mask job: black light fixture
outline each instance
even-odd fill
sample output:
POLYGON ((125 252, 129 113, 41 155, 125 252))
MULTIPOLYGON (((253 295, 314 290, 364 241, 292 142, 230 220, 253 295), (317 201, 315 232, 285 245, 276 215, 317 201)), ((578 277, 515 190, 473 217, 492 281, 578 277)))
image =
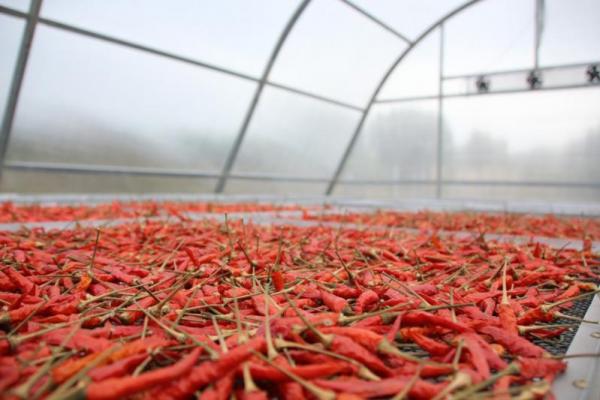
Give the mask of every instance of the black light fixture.
POLYGON ((587 79, 588 82, 591 83, 596 82, 600 82, 600 72, 597 64, 593 64, 589 65, 586 71, 587 79))
POLYGON ((489 92, 490 86, 490 80, 483 75, 480 75, 475 82, 477 90, 480 93, 484 93, 489 92))
POLYGON ((541 74, 537 70, 533 70, 529 72, 529 73, 526 80, 530 90, 532 90, 540 88, 542 84, 541 74))

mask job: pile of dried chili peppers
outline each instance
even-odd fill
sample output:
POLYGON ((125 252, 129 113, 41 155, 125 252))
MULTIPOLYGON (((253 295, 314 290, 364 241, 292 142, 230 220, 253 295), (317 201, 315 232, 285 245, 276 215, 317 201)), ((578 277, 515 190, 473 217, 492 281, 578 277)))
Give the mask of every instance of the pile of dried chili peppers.
POLYGON ((151 220, 111 227, 58 230, 34 229, 0 233, 0 397, 4 399, 186 399, 191 398, 210 399, 358 399, 373 398, 418 399, 551 398, 551 383, 567 366, 566 361, 531 342, 535 338, 558 337, 573 325, 552 323, 567 315, 574 300, 596 295, 600 264, 591 250, 554 249, 536 242, 520 245, 483 240, 482 236, 459 238, 385 230, 345 229, 322 226, 262 225, 228 219, 172 222, 151 220))
POLYGON ((0 203, 0 223, 54 221, 70 221, 146 217, 169 215, 177 215, 184 212, 221 213, 278 211, 299 210, 300 207, 293 205, 278 205, 255 203, 229 203, 193 202, 177 202, 173 201, 165 202, 148 201, 138 202, 116 202, 93 205, 52 205, 30 204, 16 204, 12 202, 6 202, 0 203))
POLYGON ((600 240, 600 219, 596 218, 576 217, 560 217, 553 215, 544 215, 540 216, 514 213, 503 213, 499 214, 476 212, 439 212, 429 211, 409 212, 387 211, 380 210, 373 213, 352 213, 324 214, 317 212, 304 212, 303 218, 307 220, 314 220, 395 227, 413 228, 425 230, 467 231, 530 236, 541 236, 559 238, 567 238, 600 240))

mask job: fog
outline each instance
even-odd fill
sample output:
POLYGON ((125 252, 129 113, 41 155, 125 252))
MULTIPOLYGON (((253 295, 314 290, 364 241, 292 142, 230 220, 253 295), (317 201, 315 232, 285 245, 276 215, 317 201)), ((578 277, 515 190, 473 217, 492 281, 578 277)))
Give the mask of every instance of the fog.
MULTIPOLYGON (((257 86, 254 82, 43 26, 38 25, 26 72, 7 155, 8 160, 133 166, 220 172, 257 86)), ((443 178, 451 180, 503 180, 599 182, 600 136, 600 89, 583 89, 526 94, 482 96, 444 100, 443 114, 443 178)), ((257 3, 240 0, 217 2, 175 1, 167 7, 160 1, 45 0, 41 15, 259 78, 275 41, 299 1, 263 0, 257 3)), ((316 0, 310 5, 290 35, 272 71, 270 80, 363 107, 388 66, 407 45, 337 0, 316 0)), ((267 87, 260 101, 241 148, 234 172, 326 178, 331 177, 360 118, 359 112, 267 87)), ((438 117, 437 100, 375 105, 341 176, 345 179, 435 180, 438 117)), ((533 0, 485 0, 445 24, 444 75, 450 75, 529 67, 533 64, 533 0)), ((545 29, 540 54, 541 66, 600 60, 599 25, 596 20, 600 12, 599 0, 547 0, 545 29)), ((435 32, 419 45, 397 69, 381 92, 380 99, 437 94, 439 71, 439 32, 435 32)), ((355 1, 413 40, 434 20, 462 3, 458 0, 355 1)), ((0 107, 4 106, 23 25, 21 20, 0 14, 0 107)), ((294 191, 288 185, 277 188, 238 182, 239 190, 294 191)), ((176 184, 156 182, 151 189, 171 191, 176 184)), ((80 190, 82 183, 66 183, 63 190, 80 190)), ((1 190, 29 190, 24 186, 3 186, 1 190)), ((15 6, 15 1, 0 0, 0 5, 15 6)), ((322 191, 322 184, 309 190, 322 191)))

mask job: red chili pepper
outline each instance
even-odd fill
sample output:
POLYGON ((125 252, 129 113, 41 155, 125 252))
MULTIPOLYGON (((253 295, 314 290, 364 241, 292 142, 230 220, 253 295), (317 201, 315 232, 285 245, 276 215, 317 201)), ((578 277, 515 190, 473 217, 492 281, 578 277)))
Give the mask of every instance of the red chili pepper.
POLYGON ((547 353, 542 348, 517 335, 511 334, 503 329, 487 325, 479 328, 479 332, 490 336, 496 342, 500 344, 510 351, 511 353, 521 355, 525 357, 533 357, 538 358, 543 356, 547 353))
POLYGON ((457 337, 465 341, 465 348, 470 354, 471 363, 472 363, 476 370, 484 379, 488 379, 490 376, 490 369, 483 349, 480 345, 480 343, 475 337, 476 334, 465 333, 457 337))
POLYGON ((447 344, 437 341, 426 336, 421 333, 414 331, 409 331, 404 334, 406 338, 410 339, 419 345, 422 349, 435 356, 439 356, 443 355, 448 354, 451 348, 447 344))
MULTIPOLYGON (((13 268, 5 267, 3 271, 21 291, 22 294, 31 293, 34 291, 36 285, 29 279, 24 276, 13 268)), ((24 262, 24 260, 18 262, 24 262)))
MULTIPOLYGON (((111 378, 121 377, 131 372, 148 357, 147 354, 137 354, 117 361, 109 365, 103 366, 93 369, 87 374, 93 381, 98 382, 111 378)), ((56 379, 55 382, 60 383, 56 379)))
POLYGON ((185 398, 189 396, 199 389, 203 387, 216 378, 221 376, 251 357, 253 351, 264 351, 266 344, 265 339, 261 337, 257 337, 221 355, 219 359, 215 361, 207 362, 195 367, 186 375, 166 386, 161 387, 159 391, 151 394, 151 398, 158 399, 176 399, 185 398))
POLYGON ((286 382, 278 385, 278 392, 282 399, 287 400, 302 400, 306 399, 306 395, 304 393, 301 385, 296 382, 286 382))
POLYGON ((135 377, 128 377, 112 378, 99 382, 92 382, 85 390, 87 400, 102 400, 119 399, 139 392, 150 388, 154 386, 165 384, 174 380, 189 372, 199 357, 201 349, 196 347, 191 353, 172 366, 159 369, 148 372, 135 377))
POLYGON ((332 311, 338 313, 349 310, 348 302, 343 298, 335 295, 324 290, 320 291, 322 302, 332 311))
POLYGON ((452 320, 421 311, 413 311, 403 314, 402 323, 409 326, 423 326, 421 325, 429 326, 431 325, 444 327, 460 333, 470 332, 473 330, 465 325, 458 322, 453 322, 452 320))
MULTIPOLYGON (((410 381, 410 377, 395 377, 376 381, 365 381, 354 378, 339 380, 315 380, 314 383, 321 387, 334 390, 337 392, 342 392, 351 393, 365 398, 393 396, 404 389, 410 381)), ((408 392, 409 398, 422 399, 431 399, 442 390, 445 384, 434 384, 418 379, 408 392)))
MULTIPOLYGON (((349 370, 348 365, 337 362, 330 362, 321 364, 291 367, 285 367, 285 369, 297 376, 308 380, 317 378, 321 378, 331 376, 349 370)), ((281 382, 290 381, 289 377, 274 367, 252 363, 250 365, 250 371, 253 378, 261 380, 267 380, 273 382, 281 382)))
POLYGON ((559 360, 544 358, 533 358, 519 357, 518 360, 520 376, 526 379, 530 379, 544 377, 548 375, 555 375, 564 371, 567 365, 563 361, 559 360))

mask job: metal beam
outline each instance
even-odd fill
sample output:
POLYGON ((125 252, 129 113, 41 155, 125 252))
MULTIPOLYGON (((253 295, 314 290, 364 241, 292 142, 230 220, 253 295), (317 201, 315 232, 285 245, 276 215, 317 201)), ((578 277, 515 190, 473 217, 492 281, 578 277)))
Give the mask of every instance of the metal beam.
POLYGON ((258 82, 259 80, 252 76, 221 67, 208 63, 161 50, 148 46, 138 44, 112 36, 80 28, 53 20, 40 17, 39 21, 41 24, 65 31, 100 40, 106 42, 141 51, 147 53, 162 57, 197 66, 243 79, 251 81, 258 82))
MULTIPOLYGON (((471 79, 476 78, 482 75, 489 77, 500 75, 505 75, 522 73, 524 74, 529 73, 532 69, 511 69, 509 70, 494 71, 486 72, 482 72, 474 74, 454 75, 443 76, 443 80, 467 79, 471 79)), ((587 62, 544 66, 536 68, 538 71, 543 72, 567 69, 584 68, 590 65, 600 63, 599 60, 587 62)))
POLYGON ((142 167, 103 165, 81 164, 42 162, 14 161, 7 161, 4 165, 5 169, 20 171, 32 171, 57 172, 87 174, 98 174, 102 175, 106 174, 121 175, 144 176, 178 177, 185 178, 216 178, 220 175, 216 173, 190 170, 172 169, 166 169, 142 167))
MULTIPOLYGON (((461 93, 453 94, 446 94, 442 95, 442 99, 480 96, 498 95, 504 94, 523 93, 540 92, 558 90, 567 90, 591 88, 600 88, 600 83, 597 82, 593 83, 586 83, 570 85, 562 85, 558 86, 542 87, 534 89, 525 88, 515 89, 509 89, 484 92, 461 93)), ((379 100, 375 102, 379 104, 386 103, 408 102, 412 101, 429 100, 437 99, 441 96, 421 96, 423 97, 416 97, 379 100)))
POLYGON ((407 37, 394 29, 379 19, 360 7, 351 2, 347 0, 339 0, 341 1, 362 15, 381 27, 394 35, 408 44, 413 42, 407 37))
POLYGON ((398 98, 383 99, 374 101, 374 103, 387 103, 408 102, 416 101, 429 100, 435 100, 439 99, 440 95, 425 95, 423 96, 414 96, 398 98))
POLYGON ((534 69, 537 70, 539 66, 539 54, 542 36, 544 28, 545 16, 545 0, 532 0, 535 2, 534 7, 534 69))
POLYGON ((357 111, 363 111, 364 109, 358 106, 338 100, 309 92, 278 83, 269 82, 264 83, 269 86, 277 88, 290 92, 315 99, 332 104, 357 111))
POLYGON ((390 67, 384 75, 377 86, 370 99, 345 150, 341 159, 327 188, 326 193, 328 196, 332 193, 342 171, 362 129, 366 119, 375 101, 377 96, 394 70, 415 47, 434 30, 441 24, 450 18, 471 6, 481 0, 471 0, 450 12, 431 25, 422 33, 404 50, 390 67))
MULTIPOLYGON (((135 43, 112 36, 92 31, 67 24, 55 20, 44 18, 39 18, 38 23, 72 33, 133 49, 165 58, 196 66, 257 83, 262 82, 259 78, 198 60, 161 50, 148 46, 135 43)), ((363 110, 361 107, 345 102, 278 83, 265 81, 264 84, 307 97, 337 105, 343 107, 359 111, 363 110)), ((27 18, 28 14, 2 6, 0 6, 0 13, 11 15, 16 17, 27 18)))
MULTIPOLYGON (((591 188, 600 189, 600 182, 567 182, 545 181, 510 181, 480 180, 457 180, 450 179, 440 181, 445 186, 494 186, 537 187, 591 188)), ((368 186, 396 186, 419 185, 429 185, 433 186, 437 184, 437 179, 404 179, 400 180, 338 180, 339 184, 368 186)))
MULTIPOLYGON (((7 161, 4 169, 19 171, 37 171, 51 173, 71 173, 75 174, 151 176, 181 178, 198 178, 215 179, 219 177, 219 173, 191 170, 150 168, 144 167, 113 166, 40 162, 14 161, 7 161)), ((442 180, 442 185, 465 186, 502 186, 571 187, 600 188, 600 182, 564 182, 542 181, 507 181, 485 180, 450 180, 442 180)), ((436 185, 438 179, 387 179, 379 180, 341 179, 337 183, 348 185, 379 186, 436 185)), ((261 181, 294 182, 303 183, 329 183, 329 178, 304 177, 264 174, 231 174, 230 179, 261 181)))
POLYGON ((233 173, 229 175, 229 179, 246 180, 274 181, 285 182, 294 182, 317 183, 325 183, 330 180, 327 178, 307 177, 289 176, 269 174, 237 174, 233 173))
POLYGON ((28 13, 17 10, 4 6, 0 5, 0 13, 10 15, 16 17, 23 18, 27 18, 28 14, 28 13))
POLYGON ((281 49, 293 27, 296 23, 310 2, 310 0, 303 0, 292 15, 278 39, 273 49, 262 76, 258 84, 253 98, 246 114, 239 132, 234 142, 230 152, 227 158, 220 177, 215 188, 215 193, 223 193, 227 179, 232 169, 253 116, 268 78, 281 49))
POLYGON ((436 197, 441 200, 442 194, 442 186, 441 182, 443 178, 442 176, 443 156, 443 81, 442 79, 444 67, 444 24, 442 23, 439 27, 440 36, 439 49, 439 65, 438 88, 438 104, 437 127, 436 165, 436 197))
POLYGON ((11 133, 19 97, 28 60, 31 46, 34 36, 40 10, 42 4, 42 0, 32 0, 26 22, 25 28, 23 33, 10 87, 7 101, 3 115, 2 124, 0 131, 0 174, 5 157, 11 133))

